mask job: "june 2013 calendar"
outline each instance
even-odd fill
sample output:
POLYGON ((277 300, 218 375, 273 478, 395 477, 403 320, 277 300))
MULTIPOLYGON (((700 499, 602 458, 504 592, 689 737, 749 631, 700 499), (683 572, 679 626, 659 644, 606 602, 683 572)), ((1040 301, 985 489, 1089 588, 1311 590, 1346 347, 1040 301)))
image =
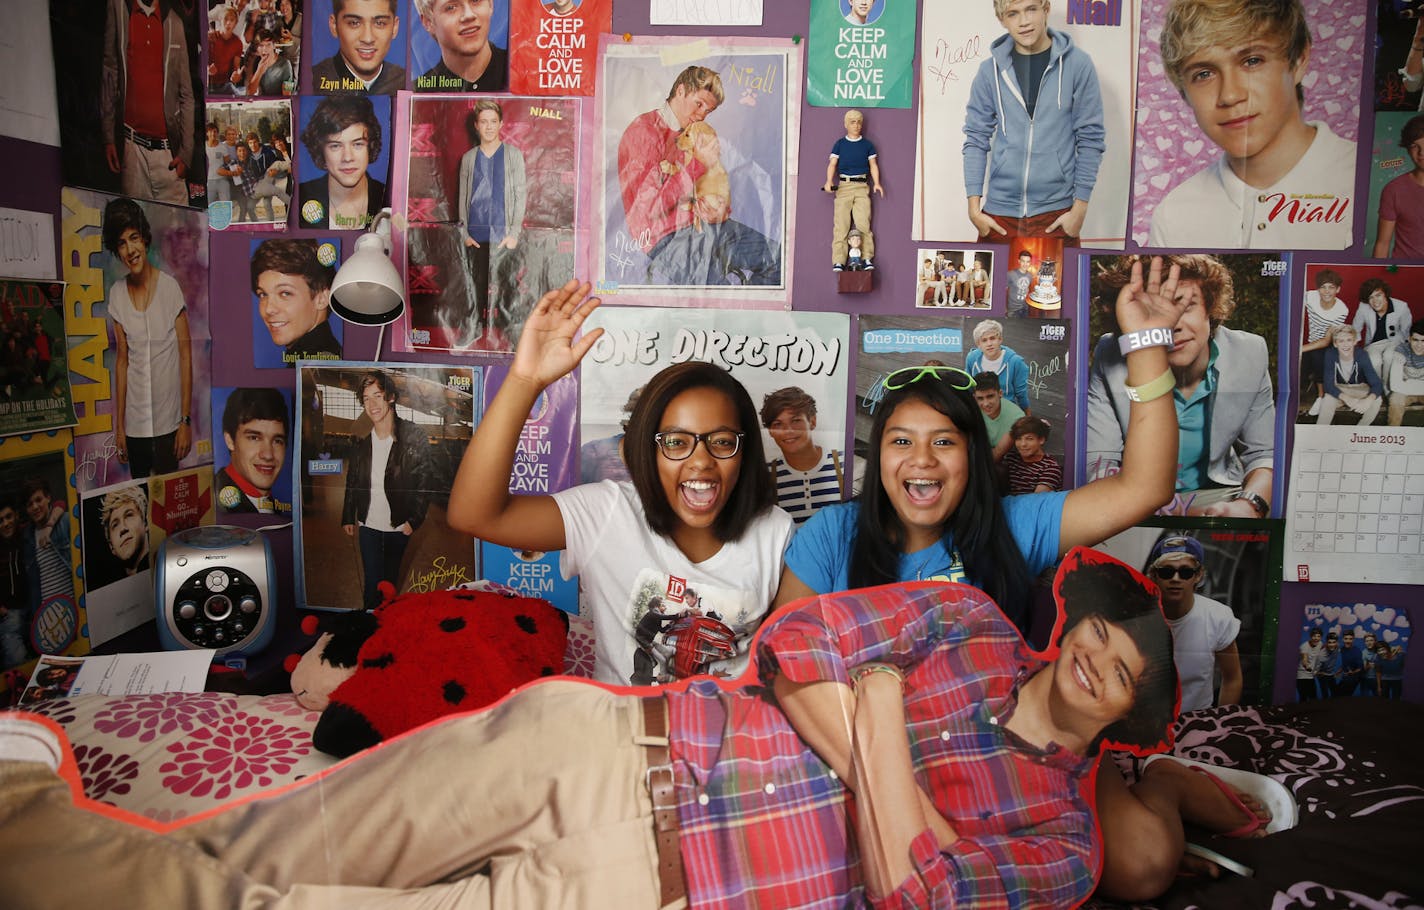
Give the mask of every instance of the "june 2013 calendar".
POLYGON ((1369 426, 1364 428, 1296 425, 1292 483, 1288 500, 1284 569, 1286 581, 1376 582, 1384 579, 1403 584, 1424 584, 1424 516, 1424 428, 1369 426))

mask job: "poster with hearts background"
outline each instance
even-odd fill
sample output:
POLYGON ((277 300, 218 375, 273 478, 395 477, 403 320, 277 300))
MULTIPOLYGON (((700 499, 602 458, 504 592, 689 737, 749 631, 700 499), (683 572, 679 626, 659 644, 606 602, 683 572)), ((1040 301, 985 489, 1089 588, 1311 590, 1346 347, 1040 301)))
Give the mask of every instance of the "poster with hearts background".
MULTIPOLYGON (((1147 244, 1152 212, 1172 188, 1217 160, 1221 150, 1203 135, 1191 108, 1163 69, 1159 37, 1170 0, 1143 0, 1136 117, 1131 236, 1138 245, 1147 244)), ((1360 135, 1360 61, 1372 52, 1366 33, 1366 8, 1363 0, 1328 3, 1321 0, 1302 0, 1313 43, 1301 86, 1304 93, 1303 118, 1308 122, 1324 122, 1334 134, 1354 143, 1360 135)))

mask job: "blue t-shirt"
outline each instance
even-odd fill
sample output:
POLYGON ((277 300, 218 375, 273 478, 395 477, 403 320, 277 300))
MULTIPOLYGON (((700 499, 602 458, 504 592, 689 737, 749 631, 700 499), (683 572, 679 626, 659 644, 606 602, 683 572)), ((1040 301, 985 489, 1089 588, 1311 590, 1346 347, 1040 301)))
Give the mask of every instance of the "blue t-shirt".
MULTIPOLYGON (((858 517, 859 502, 850 502, 824 507, 799 528, 786 552, 785 566, 818 595, 849 589, 848 576, 858 517)), ((1010 531, 1025 559, 1031 576, 1037 576, 1058 560, 1062 513, 1068 491, 1057 492, 1005 497, 1003 504, 1010 531)), ((914 553, 901 554, 896 581, 939 580, 977 584, 976 580, 967 578, 951 539, 945 538, 946 546, 937 543, 914 553)))
POLYGON ((473 182, 467 216, 467 229, 470 237, 480 243, 496 244, 504 240, 505 211, 504 188, 504 167, 503 144, 493 154, 488 156, 479 151, 476 155, 473 182))
POLYGON ((837 173, 846 176, 869 176, 869 160, 877 154, 874 145, 867 139, 863 137, 857 140, 852 140, 847 137, 843 137, 834 144, 831 154, 837 158, 837 173))

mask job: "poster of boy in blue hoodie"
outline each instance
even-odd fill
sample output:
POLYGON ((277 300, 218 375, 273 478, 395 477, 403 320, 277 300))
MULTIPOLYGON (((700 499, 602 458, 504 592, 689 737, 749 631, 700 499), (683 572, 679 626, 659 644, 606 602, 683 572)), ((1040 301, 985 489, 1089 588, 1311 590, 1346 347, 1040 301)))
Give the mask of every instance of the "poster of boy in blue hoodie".
POLYGON ((1074 242, 1080 234, 1105 148, 1103 102, 1093 61, 1067 34, 1048 27, 1049 0, 994 0, 995 14, 1007 32, 995 40, 975 76, 965 114, 963 158, 969 215, 982 240, 1051 236, 1074 242))

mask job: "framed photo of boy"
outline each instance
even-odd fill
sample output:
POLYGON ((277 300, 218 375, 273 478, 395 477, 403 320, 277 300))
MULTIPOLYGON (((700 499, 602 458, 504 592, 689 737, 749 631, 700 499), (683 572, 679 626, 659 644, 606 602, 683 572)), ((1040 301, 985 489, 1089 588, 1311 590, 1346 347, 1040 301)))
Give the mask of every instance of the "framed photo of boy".
POLYGON ((296 507, 297 603, 304 608, 342 610, 370 609, 385 600, 387 582, 395 593, 436 590, 478 579, 477 541, 451 530, 445 518, 451 484, 481 411, 482 371, 472 366, 402 365, 340 361, 297 365, 297 386, 300 396, 297 461, 302 465, 302 495, 296 507))
POLYGON ((697 38, 694 56, 685 52, 691 39, 667 37, 624 39, 605 34, 601 39, 597 124, 593 272, 599 293, 614 302, 679 306, 789 307, 790 299, 791 212, 795 210, 794 174, 798 150, 802 46, 785 39, 697 38))

